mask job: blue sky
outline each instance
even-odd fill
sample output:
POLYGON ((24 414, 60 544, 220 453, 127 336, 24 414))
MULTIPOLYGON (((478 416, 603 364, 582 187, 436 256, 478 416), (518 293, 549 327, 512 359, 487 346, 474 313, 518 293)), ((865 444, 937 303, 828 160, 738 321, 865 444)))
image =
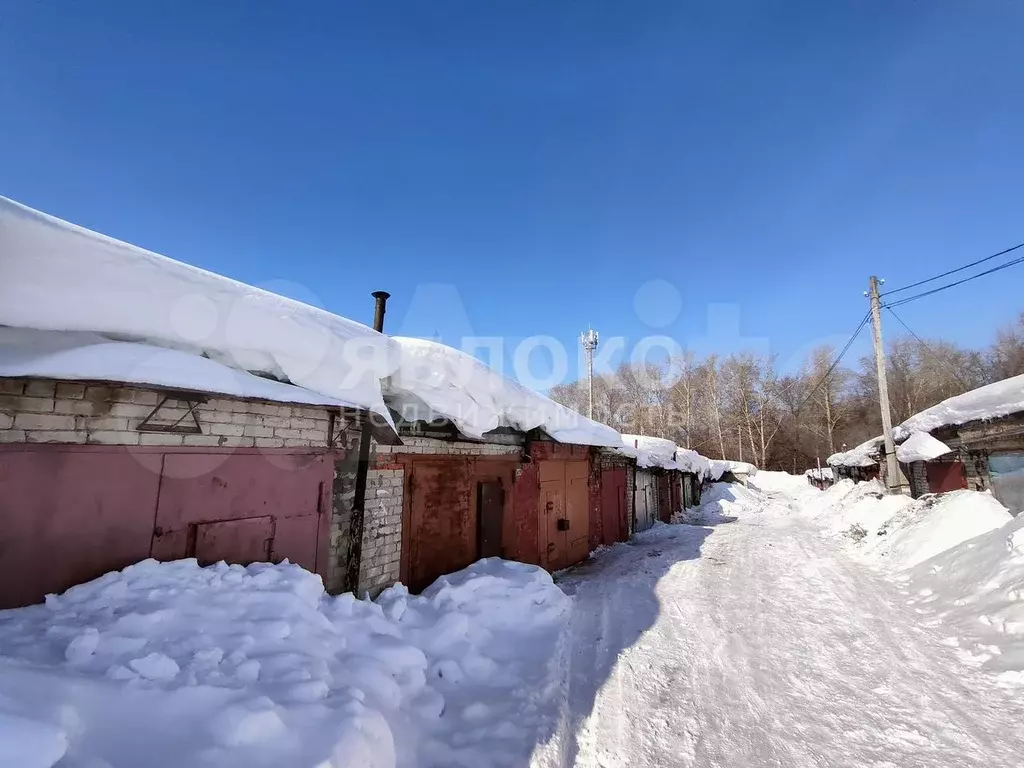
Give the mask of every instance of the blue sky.
MULTIPOLYGON (((327 2, 4 0, 0 4, 0 193, 63 218, 239 279, 290 293, 367 323, 372 316, 371 290, 393 292, 388 330, 455 341, 464 334, 505 337, 510 348, 522 337, 547 333, 575 349, 579 331, 590 322, 607 337, 665 334, 701 352, 767 347, 789 362, 811 344, 844 341, 863 314, 868 275, 878 273, 894 288, 1024 240, 1024 52, 1024 3, 990 2, 679 2, 582 0, 327 2)), ((1023 308, 1024 266, 904 307, 901 314, 916 332, 977 346, 1023 308)), ((869 349, 865 333, 853 354, 869 349)))

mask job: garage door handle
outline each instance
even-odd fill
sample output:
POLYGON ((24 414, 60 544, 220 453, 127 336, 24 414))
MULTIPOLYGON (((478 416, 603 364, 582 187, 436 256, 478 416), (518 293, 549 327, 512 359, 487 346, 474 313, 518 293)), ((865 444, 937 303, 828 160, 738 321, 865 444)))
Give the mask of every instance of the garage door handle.
POLYGON ((566 518, 560 518, 557 522, 557 531, 568 531, 570 528, 570 521, 566 518))
POLYGON ((153 532, 155 537, 162 537, 164 533, 164 531, 162 527, 158 526, 156 527, 155 527, 153 532))

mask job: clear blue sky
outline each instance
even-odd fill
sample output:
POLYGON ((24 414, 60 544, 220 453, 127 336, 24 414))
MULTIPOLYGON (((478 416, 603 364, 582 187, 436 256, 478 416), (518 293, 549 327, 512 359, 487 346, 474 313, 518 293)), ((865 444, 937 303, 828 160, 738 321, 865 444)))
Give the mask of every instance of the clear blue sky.
MULTIPOLYGON (((589 321, 607 336, 666 333, 702 352, 768 345, 785 360, 809 343, 844 340, 867 307, 861 294, 872 271, 897 286, 1024 241, 1024 3, 1008 0, 688 3, 616 0, 356 1, 2 0, 0 10, 0 192, 60 217, 245 281, 275 287, 368 323, 374 288, 394 293, 388 329, 418 335, 555 336, 571 345, 589 321), (672 311, 673 287, 683 296, 679 313, 672 311)), ((904 307, 903 316, 917 332, 980 345, 1024 306, 1024 266, 904 307)))

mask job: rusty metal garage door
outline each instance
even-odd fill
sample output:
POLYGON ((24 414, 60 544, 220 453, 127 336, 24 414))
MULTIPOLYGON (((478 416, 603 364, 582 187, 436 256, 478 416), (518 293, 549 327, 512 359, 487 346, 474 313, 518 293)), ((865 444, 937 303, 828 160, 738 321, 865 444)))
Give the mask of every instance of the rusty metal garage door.
POLYGON ((71 446, 11 447, 0 454, 0 607, 12 607, 40 601, 46 593, 57 592, 151 556, 163 560, 195 557, 205 564, 223 559, 234 563, 288 559, 310 570, 325 569, 330 524, 329 503, 334 460, 322 454, 244 451, 230 452, 71 446))
POLYGON ((450 458, 441 460, 413 462, 409 482, 411 494, 410 517, 408 582, 411 590, 419 591, 430 585, 439 576, 464 568, 476 560, 478 541, 477 525, 473 513, 472 497, 474 490, 472 467, 469 459, 450 458))
POLYGON ((540 494, 538 512, 540 518, 546 565, 549 570, 558 570, 586 559, 589 553, 589 523, 588 462, 549 460, 539 463, 540 494))

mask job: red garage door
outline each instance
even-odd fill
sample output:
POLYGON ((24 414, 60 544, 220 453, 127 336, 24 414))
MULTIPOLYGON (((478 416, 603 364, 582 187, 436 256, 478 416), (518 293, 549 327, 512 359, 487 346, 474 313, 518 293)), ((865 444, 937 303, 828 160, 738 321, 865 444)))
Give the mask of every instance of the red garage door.
POLYGON ((932 462, 926 464, 926 469, 929 491, 931 493, 941 493, 968 488, 964 463, 958 462, 932 462))
POLYGON ((127 449, 119 447, 12 446, 0 454, 0 608, 24 605, 151 556, 164 561, 194 556, 204 564, 223 560, 239 563, 287 559, 314 571, 325 568, 330 515, 320 513, 328 507, 334 461, 322 453, 178 451, 127 449))

